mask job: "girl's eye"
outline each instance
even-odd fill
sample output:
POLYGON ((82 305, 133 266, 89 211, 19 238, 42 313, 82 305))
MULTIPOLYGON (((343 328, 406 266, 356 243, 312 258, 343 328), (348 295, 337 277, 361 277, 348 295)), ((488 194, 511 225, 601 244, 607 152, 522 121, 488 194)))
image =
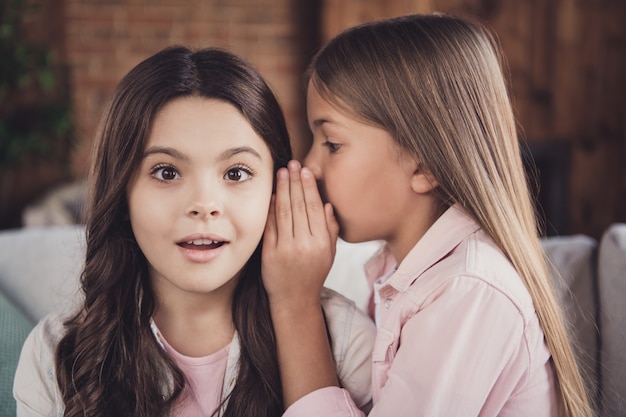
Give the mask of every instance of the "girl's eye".
POLYGON ((224 179, 235 182, 243 182, 248 180, 252 177, 253 173, 250 169, 243 167, 233 167, 228 170, 224 175, 224 179))
POLYGON ((155 178, 160 181, 168 182, 174 180, 179 179, 180 175, 176 169, 171 166, 168 165, 164 166, 158 166, 153 169, 151 175, 155 178))
POLYGON ((338 151, 341 146, 342 145, 338 144, 326 140, 322 145, 328 148, 330 153, 334 153, 338 151))

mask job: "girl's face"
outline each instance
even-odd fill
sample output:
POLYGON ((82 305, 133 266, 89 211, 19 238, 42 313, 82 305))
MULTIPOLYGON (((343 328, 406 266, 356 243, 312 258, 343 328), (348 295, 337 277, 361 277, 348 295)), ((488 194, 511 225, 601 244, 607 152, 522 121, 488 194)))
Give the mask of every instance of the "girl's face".
POLYGON ((307 98, 308 121, 313 134, 313 144, 303 164, 311 168, 319 183, 320 191, 324 199, 333 205, 340 227, 340 237, 349 242, 358 242, 383 239, 392 246, 396 245, 399 253, 406 253, 415 243, 416 230, 409 230, 419 195, 412 191, 411 185, 417 165, 406 153, 401 152, 390 134, 385 130, 355 119, 352 115, 339 110, 320 95, 313 85, 309 83, 307 98))
POLYGON ((273 161, 268 147, 234 106, 222 101, 196 97, 174 99, 161 109, 154 120, 141 163, 127 189, 131 225, 136 239, 149 264, 151 279, 157 294, 171 296, 176 295, 207 294, 232 291, 239 273, 259 243, 265 226, 273 184, 273 161))

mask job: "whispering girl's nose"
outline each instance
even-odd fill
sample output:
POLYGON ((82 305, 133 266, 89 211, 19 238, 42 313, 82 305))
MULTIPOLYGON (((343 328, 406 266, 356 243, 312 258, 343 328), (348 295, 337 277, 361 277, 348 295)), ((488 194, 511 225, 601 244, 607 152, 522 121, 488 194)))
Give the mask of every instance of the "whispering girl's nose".
POLYGON ((313 146, 307 154, 304 159, 302 165, 310 169, 317 180, 321 179, 322 175, 322 171, 318 160, 316 155, 316 151, 313 146))

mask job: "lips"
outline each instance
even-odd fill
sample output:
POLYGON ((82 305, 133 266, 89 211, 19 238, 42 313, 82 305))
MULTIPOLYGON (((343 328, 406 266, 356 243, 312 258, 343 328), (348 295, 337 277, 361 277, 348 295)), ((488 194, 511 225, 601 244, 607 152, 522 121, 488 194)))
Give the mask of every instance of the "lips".
POLYGON ((219 236, 215 235, 201 235, 197 234, 185 237, 176 243, 182 255, 188 260, 194 263, 204 263, 209 262, 217 258, 225 249, 230 242, 219 236))

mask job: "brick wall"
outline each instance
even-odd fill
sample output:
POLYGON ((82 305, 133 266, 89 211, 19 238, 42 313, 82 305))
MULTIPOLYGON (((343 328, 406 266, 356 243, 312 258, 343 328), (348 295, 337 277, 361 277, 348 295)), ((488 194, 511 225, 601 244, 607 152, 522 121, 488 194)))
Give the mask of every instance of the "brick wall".
MULTIPOLYGON (((622 167, 626 156, 626 62, 625 1, 586 2, 539 0, 531 1, 424 0, 197 0, 27 0, 45 6, 41 18, 28 22, 36 35, 46 37, 66 60, 69 66, 78 141, 70 171, 75 178, 84 175, 88 165, 91 144, 100 115, 116 84, 127 71, 143 59, 170 44, 178 43, 194 47, 211 46, 225 47, 244 56, 258 68, 276 92, 286 114, 296 156, 302 156, 308 143, 301 75, 310 57, 320 43, 346 27, 377 18, 410 13, 440 11, 478 16, 491 26, 500 38, 509 62, 516 110, 525 137, 532 143, 557 143, 569 150, 570 169, 565 192, 567 196, 568 233, 584 233, 597 238, 610 223, 626 220, 626 170, 622 167)), ((14 218, 24 204, 35 199, 44 188, 64 178, 58 167, 36 166, 12 174, 15 180, 3 181, 0 199, 0 227, 17 225, 15 220, 3 221, 8 209, 14 218)))
POLYGON ((86 171, 92 139, 101 113, 117 82, 137 63, 166 46, 178 44, 194 47, 214 46, 227 48, 243 56, 260 70, 274 90, 283 106, 294 143, 294 152, 301 156, 306 135, 303 125, 304 103, 301 87, 301 75, 315 45, 317 23, 315 11, 310 6, 314 3, 297 5, 291 0, 257 0, 253 1, 193 0, 182 2, 175 0, 148 1, 144 0, 111 1, 77 0, 65 0, 65 47, 71 71, 73 98, 80 144, 74 156, 74 171, 78 176, 86 171))

